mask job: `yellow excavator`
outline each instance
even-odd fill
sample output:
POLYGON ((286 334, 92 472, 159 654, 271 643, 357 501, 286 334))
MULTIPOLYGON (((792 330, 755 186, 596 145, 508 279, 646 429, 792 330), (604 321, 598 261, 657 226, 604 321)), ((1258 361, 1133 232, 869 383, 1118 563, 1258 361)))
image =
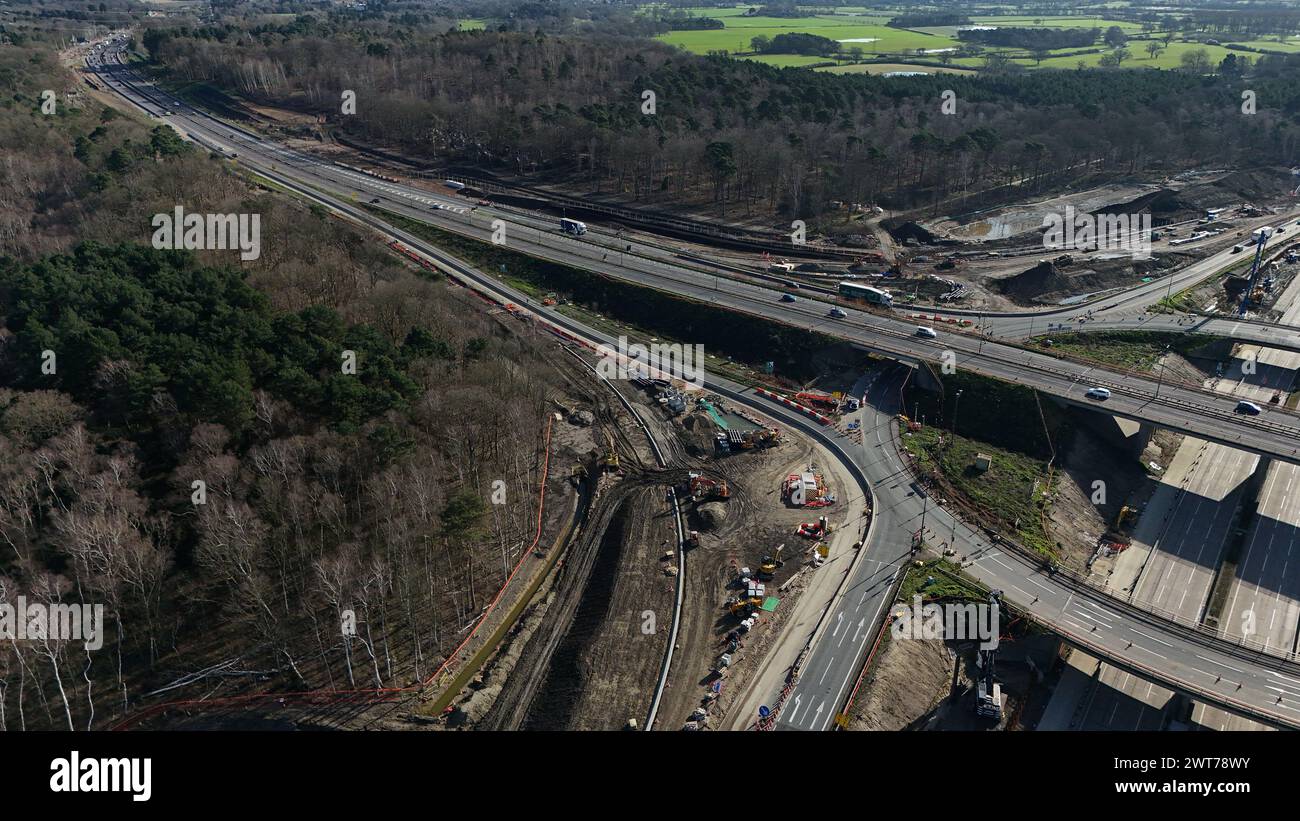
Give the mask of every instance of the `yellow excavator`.
POLYGON ((606 429, 605 434, 607 442, 607 448, 602 461, 605 469, 613 471, 618 471, 620 466, 617 452, 614 445, 612 434, 606 429))
POLYGON ((766 579, 772 578, 778 568, 784 565, 782 556, 785 545, 781 544, 776 549, 774 555, 764 556, 761 560, 759 567, 759 576, 766 579))
POLYGON ((1121 532, 1126 532, 1126 527, 1136 522, 1138 515, 1138 510, 1129 506, 1123 505, 1116 518, 1114 525, 1115 530, 1121 532))

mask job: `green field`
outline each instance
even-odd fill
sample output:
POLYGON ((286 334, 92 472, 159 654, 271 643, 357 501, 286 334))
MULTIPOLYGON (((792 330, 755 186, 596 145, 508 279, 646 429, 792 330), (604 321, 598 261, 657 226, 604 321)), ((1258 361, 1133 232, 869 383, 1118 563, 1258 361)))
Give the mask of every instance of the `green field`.
MULTIPOLYGON (((1003 17, 990 16, 972 18, 973 25, 999 26, 1021 28, 1099 28, 1103 31, 1111 26, 1118 26, 1130 35, 1140 33, 1141 25, 1129 22, 1106 20, 1095 17, 1072 17, 1068 16, 1054 17, 1003 17)), ((916 31, 947 37, 955 37, 958 27, 954 26, 917 28, 916 31)))
POLYGON ((842 74, 857 74, 861 73, 877 75, 895 72, 918 72, 930 74, 939 73, 948 73, 963 74, 972 73, 971 69, 955 67, 917 66, 919 65, 891 63, 861 63, 843 65, 821 69, 827 73, 842 74))
POLYGON ((726 18, 727 29, 670 32, 659 37, 662 41, 701 55, 712 51, 751 52, 751 38, 762 35, 773 37, 779 34, 796 32, 817 35, 836 41, 867 40, 871 42, 844 42, 845 47, 860 46, 866 54, 897 53, 919 49, 935 49, 954 48, 959 44, 953 39, 866 23, 861 18, 850 16, 818 16, 799 18, 774 18, 770 17, 726 18))
MULTIPOLYGON (((840 42, 845 50, 856 46, 862 49, 864 58, 901 57, 937 62, 945 50, 962 46, 955 37, 956 27, 938 27, 916 30, 893 29, 883 25, 887 16, 854 14, 847 8, 836 14, 820 14, 797 18, 743 17, 748 5, 729 8, 690 8, 686 12, 725 20, 726 28, 718 30, 669 32, 658 39, 695 53, 725 52, 779 67, 805 67, 828 63, 832 57, 793 55, 750 55, 752 37, 797 32, 816 35, 840 42)), ((1118 25, 1132 36, 1141 34, 1140 24, 1107 20, 1094 16, 983 16, 972 18, 976 25, 1058 28, 1107 28, 1118 25)), ((1127 47, 1131 55, 1121 68, 1179 68, 1184 52, 1203 47, 1214 66, 1232 51, 1222 46, 1205 46, 1192 42, 1175 41, 1153 58, 1145 52, 1147 40, 1131 40, 1127 47)), ((1078 49, 1056 50, 1038 64, 1021 49, 986 48, 987 53, 997 52, 1011 54, 1014 62, 1027 68, 1058 68, 1097 67, 1108 50, 1099 43, 1095 53, 1077 54, 1078 49)), ((893 71, 936 71, 940 68, 891 64, 821 65, 817 70, 839 73, 881 74, 893 71)), ((1300 53, 1300 37, 1281 43, 1270 41, 1248 41, 1245 46, 1300 53)), ((983 57, 953 58, 949 65, 954 69, 980 69, 985 61, 983 57)))
POLYGON ((1106 29, 1112 26, 1118 26, 1127 32, 1141 32, 1141 24, 1124 21, 1107 20, 1099 17, 1067 16, 1052 17, 1048 16, 1033 17, 1017 16, 988 16, 971 18, 975 25, 992 25, 1022 28, 1042 27, 1061 28, 1099 28, 1106 29))
POLYGON ((1238 45, 1263 50, 1290 53, 1295 53, 1300 52, 1300 38, 1288 38, 1287 42, 1278 42, 1275 40, 1265 40, 1233 41, 1232 45, 1238 45))
MULTIPOLYGON (((745 12, 752 8, 757 8, 761 3, 724 8, 700 7, 683 8, 683 12, 691 16, 721 19, 727 22, 728 27, 745 26, 752 20, 788 19, 787 18, 745 17, 745 12)), ((883 25, 891 19, 891 15, 866 14, 864 7, 842 7, 833 11, 828 10, 803 18, 788 18, 792 19, 806 19, 827 18, 836 19, 851 18, 860 24, 883 25)))
MULTIPOLYGON (((1203 47, 1208 55, 1212 65, 1216 66, 1226 56, 1233 52, 1221 46, 1203 46, 1195 43, 1173 42, 1153 59, 1145 51, 1146 41, 1131 41, 1127 47, 1132 56, 1122 63, 1122 68, 1149 68, 1172 69, 1180 67, 1182 54, 1203 47)), ((1045 68, 1074 69, 1081 62, 1088 68, 1098 67, 1100 59, 1111 50, 1107 48, 1097 53, 1069 56, 1046 57, 1038 67, 1045 68)), ((983 65, 983 58, 956 58, 951 65, 978 68, 983 65)), ((1029 68, 1036 67, 1034 60, 1027 58, 1017 58, 1012 61, 1029 68)))
POLYGON ((763 55, 749 58, 758 62, 779 67, 802 67, 832 62, 832 58, 798 55, 763 55))

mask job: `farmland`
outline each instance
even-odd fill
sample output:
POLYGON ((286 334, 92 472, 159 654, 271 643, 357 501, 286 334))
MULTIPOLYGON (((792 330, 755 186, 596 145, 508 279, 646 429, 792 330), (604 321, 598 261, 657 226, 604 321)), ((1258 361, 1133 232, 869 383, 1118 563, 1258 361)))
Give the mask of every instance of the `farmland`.
MULTIPOLYGON (((848 7, 835 13, 792 18, 746 16, 747 7, 686 9, 686 13, 724 20, 724 29, 668 32, 658 39, 697 54, 722 52, 780 67, 809 67, 831 72, 879 74, 920 69, 907 61, 937 62, 946 54, 961 48, 956 26, 899 29, 886 26, 889 16, 858 13, 848 7), (824 65, 829 62, 847 63, 847 58, 784 54, 753 54, 752 38, 794 32, 812 34, 842 43, 845 52, 858 47, 864 60, 898 58, 898 62, 824 65)), ((980 16, 971 18, 974 25, 1026 28, 1120 28, 1133 39, 1126 45, 1130 54, 1121 67, 1171 69, 1179 67, 1184 53, 1202 47, 1213 65, 1233 52, 1222 45, 1209 45, 1175 39, 1153 56, 1146 52, 1141 26, 1133 22, 1110 20, 1095 16, 980 16)), ((988 47, 982 53, 1001 53, 1021 67, 1069 69, 1098 66, 1110 49, 1099 41, 1094 49, 1057 49, 1036 59, 1021 49, 988 47)), ((1300 40, 1253 40, 1240 44, 1250 48, 1290 53, 1300 51, 1300 40)), ((985 56, 949 56, 943 63, 955 69, 976 69, 985 65, 985 56)))
POLYGON ((874 75, 915 72, 928 74, 939 73, 946 73, 963 74, 970 73, 974 70, 953 66, 922 66, 913 64, 893 63, 857 63, 824 68, 826 72, 836 74, 870 74, 874 75))
POLYGON ((885 27, 882 18, 844 15, 794 18, 754 17, 722 17, 727 28, 716 30, 670 32, 660 37, 662 41, 701 54, 718 51, 742 53, 751 51, 750 39, 760 36, 774 37, 779 34, 794 32, 809 33, 844 43, 846 48, 858 44, 868 54, 954 48, 960 44, 953 38, 885 27))

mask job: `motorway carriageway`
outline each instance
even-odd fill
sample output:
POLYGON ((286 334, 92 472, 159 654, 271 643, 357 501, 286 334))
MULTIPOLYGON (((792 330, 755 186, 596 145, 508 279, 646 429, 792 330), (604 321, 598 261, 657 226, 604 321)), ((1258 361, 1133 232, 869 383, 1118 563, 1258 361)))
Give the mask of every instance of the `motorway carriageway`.
POLYGON ((1300 416, 1270 406, 1261 417, 1244 418, 1232 412, 1233 402, 1197 386, 1167 383, 1157 388, 1157 380, 1087 366, 957 333, 945 333, 935 342, 915 336, 915 323, 850 309, 846 320, 831 320, 824 315, 826 304, 811 300, 780 304, 778 291, 687 268, 661 248, 632 243, 635 253, 625 253, 560 233, 551 222, 486 208, 466 210, 463 203, 338 167, 283 148, 182 105, 177 107, 154 88, 126 88, 113 83, 110 87, 148 110, 174 112, 166 118, 179 128, 232 155, 256 172, 278 171, 323 192, 347 199, 385 197, 383 208, 489 242, 494 219, 506 221, 506 247, 523 254, 585 269, 850 341, 908 362, 940 365, 945 349, 955 353, 955 367, 1025 385, 1075 404, 1092 406, 1082 395, 1092 385, 1107 387, 1114 393, 1101 409, 1112 415, 1150 423, 1250 451, 1300 464, 1300 416))
MULTIPOLYGON (((983 534, 951 519, 944 509, 931 505, 927 517, 935 531, 956 530, 958 551, 973 559, 967 571, 984 584, 1004 590, 1007 600, 1076 644, 1125 669, 1166 682, 1210 702, 1270 722, 1300 727, 1300 707, 1277 701, 1276 690, 1300 705, 1300 665, 1260 656, 1117 603, 1088 588, 1073 589, 1068 580, 1049 577, 1034 563, 993 546, 983 534)), ((862 482, 876 488, 882 527, 864 548, 837 608, 852 604, 878 616, 890 586, 880 583, 908 559, 899 539, 909 538, 920 516, 921 502, 908 487, 910 480, 887 454, 883 459, 868 458, 869 438, 860 446, 842 437, 830 435, 806 420, 756 396, 745 387, 710 377, 707 386, 821 440, 862 482)), ((479 273, 405 231, 387 225, 345 202, 293 182, 279 168, 260 170, 267 177, 410 246, 484 289, 532 309, 547 320, 594 340, 612 343, 613 339, 539 307, 525 295, 479 273)), ((796 694, 822 707, 817 725, 808 729, 824 729, 841 705, 836 703, 858 672, 873 632, 858 631, 846 647, 837 634, 835 646, 823 638, 813 649, 796 694)), ((893 409, 878 411, 876 447, 890 447, 882 438, 893 409)), ((205 141, 219 141, 210 129, 205 141)), ((829 614, 837 623, 842 609, 829 614)))

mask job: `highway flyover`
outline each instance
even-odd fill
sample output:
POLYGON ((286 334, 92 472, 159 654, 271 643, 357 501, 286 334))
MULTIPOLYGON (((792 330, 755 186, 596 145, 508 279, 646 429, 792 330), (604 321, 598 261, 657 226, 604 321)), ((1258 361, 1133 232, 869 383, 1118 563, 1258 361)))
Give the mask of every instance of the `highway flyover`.
POLYGON ((1092 386, 1108 387, 1113 395, 1100 409, 1111 415, 1148 423, 1300 465, 1300 416, 1270 405, 1260 417, 1245 417, 1234 413, 1234 402, 1197 385, 1177 383, 1080 364, 968 334, 943 331, 935 341, 917 336, 915 322, 850 308, 843 319, 828 318, 825 303, 804 298, 792 304, 779 301, 780 292, 755 283, 726 279, 686 264, 667 248, 596 234, 578 239, 559 232, 552 221, 494 208, 473 208, 461 199, 443 197, 294 152, 187 106, 118 66, 107 72, 110 88, 150 113, 169 112, 165 119, 188 136, 265 176, 274 171, 316 191, 346 200, 379 200, 383 209, 486 241, 504 225, 505 246, 513 251, 586 270, 855 343, 864 348, 909 363, 953 367, 1031 387, 1072 405, 1097 406, 1083 395, 1092 386))
MULTIPOLYGON (((951 519, 944 510, 930 504, 927 522, 940 533, 955 528, 958 551, 972 560, 966 571, 989 586, 1003 589, 1006 601, 1101 659, 1241 715, 1281 726, 1300 726, 1300 664, 1257 653, 1118 602, 1061 574, 1048 575, 1037 560, 995 545, 985 535, 951 519)), ((826 614, 826 624, 869 618, 870 630, 856 630, 848 639, 825 628, 812 646, 789 704, 803 705, 778 716, 782 727, 826 730, 852 685, 890 598, 892 578, 909 559, 910 534, 917 527, 921 505, 887 438, 893 432, 887 385, 875 396, 863 446, 755 395, 745 387, 708 376, 707 387, 819 439, 876 498, 876 517, 870 539, 854 563, 842 593, 826 614)), ((480 290, 532 309, 538 317, 588 341, 612 343, 610 338, 536 304, 525 295, 477 271, 404 230, 390 226, 348 202, 370 179, 338 181, 333 167, 291 156, 284 150, 231 130, 197 113, 171 115, 180 129, 213 150, 238 151, 249 167, 270 180, 415 249, 480 290)), ((1284 441, 1296 418, 1281 414, 1288 424, 1265 428, 1260 420, 1241 420, 1215 410, 1199 390, 1166 386, 1159 401, 1143 395, 1155 387, 1147 380, 1111 375, 1117 394, 1105 410, 1172 426, 1190 424, 1233 440, 1245 433, 1268 441, 1263 447, 1295 460, 1295 440, 1284 441)), ((958 366, 989 369, 990 375, 1022 381, 1082 404, 1080 385, 1097 374, 1040 355, 953 334, 948 346, 968 361, 958 366)), ((890 350, 905 361, 937 361, 945 346, 914 338, 905 324, 858 311, 843 321, 826 320, 799 303, 779 320, 890 350)), ((670 276, 674 291, 732 308, 772 316, 774 292, 747 286, 738 294, 700 286, 698 273, 637 256, 638 264, 619 268, 626 278, 670 276)), ((510 241, 513 249, 590 268, 598 248, 538 229, 536 241, 510 241)), ((114 83, 113 89, 147 110, 160 110, 156 91, 133 89, 131 80, 126 87, 114 83)), ((392 208, 441 217, 448 211, 424 212, 405 205, 392 208)))

